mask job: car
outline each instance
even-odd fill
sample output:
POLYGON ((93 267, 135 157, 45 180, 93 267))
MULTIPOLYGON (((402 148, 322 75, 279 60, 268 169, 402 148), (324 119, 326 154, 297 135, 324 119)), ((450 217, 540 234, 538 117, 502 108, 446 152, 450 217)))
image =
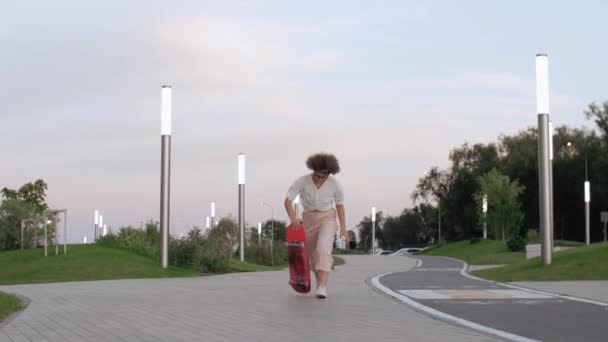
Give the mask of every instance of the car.
POLYGON ((425 249, 426 248, 421 248, 412 247, 408 248, 403 248, 389 255, 394 256, 412 255, 415 254, 415 253, 425 249))

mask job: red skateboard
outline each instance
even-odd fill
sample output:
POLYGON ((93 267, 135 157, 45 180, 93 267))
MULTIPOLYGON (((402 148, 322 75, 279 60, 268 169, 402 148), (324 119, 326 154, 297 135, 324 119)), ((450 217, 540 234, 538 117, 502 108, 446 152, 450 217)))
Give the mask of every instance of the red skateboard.
POLYGON ((308 293, 311 289, 311 284, 309 263, 306 246, 305 228, 302 226, 295 230, 292 226, 288 226, 286 234, 287 246, 290 279, 289 283, 296 292, 301 293, 308 293))

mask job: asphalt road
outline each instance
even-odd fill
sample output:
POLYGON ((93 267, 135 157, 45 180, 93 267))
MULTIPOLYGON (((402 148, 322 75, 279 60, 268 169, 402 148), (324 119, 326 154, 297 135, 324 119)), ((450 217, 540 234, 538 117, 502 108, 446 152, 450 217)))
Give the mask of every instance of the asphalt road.
POLYGON ((556 296, 551 296, 532 291, 528 291, 505 286, 501 284, 467 277, 461 273, 465 263, 453 259, 430 256, 415 256, 419 261, 417 267, 405 272, 389 274, 379 278, 379 282, 386 287, 422 305, 452 316, 487 327, 528 339, 544 341, 608 341, 608 306, 571 300, 556 296))

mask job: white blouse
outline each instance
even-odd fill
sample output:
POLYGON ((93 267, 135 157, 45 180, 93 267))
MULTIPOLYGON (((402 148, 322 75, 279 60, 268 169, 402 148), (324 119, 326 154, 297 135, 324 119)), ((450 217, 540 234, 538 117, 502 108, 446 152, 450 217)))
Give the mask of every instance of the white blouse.
POLYGON ((297 179, 289 188, 287 194, 287 199, 292 201, 299 195, 305 211, 326 211, 335 208, 335 206, 344 204, 344 197, 342 187, 335 177, 331 175, 327 178, 321 187, 318 190, 310 173, 297 179))

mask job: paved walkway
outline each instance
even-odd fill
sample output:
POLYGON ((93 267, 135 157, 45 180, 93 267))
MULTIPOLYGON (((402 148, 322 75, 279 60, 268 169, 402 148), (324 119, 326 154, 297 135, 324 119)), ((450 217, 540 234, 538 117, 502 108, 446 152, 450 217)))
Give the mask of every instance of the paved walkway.
POLYGON ((339 267, 332 276, 328 300, 319 300, 311 296, 297 296, 287 284, 287 271, 225 275, 212 277, 148 280, 128 280, 9 286, 0 286, 0 290, 20 294, 32 300, 28 308, 14 319, 0 328, 0 341, 250 341, 495 341, 496 339, 467 329, 436 320, 415 311, 403 304, 373 290, 364 281, 373 274, 403 271, 413 267, 416 260, 400 257, 376 256, 346 256, 347 264, 339 267))
POLYGON ((417 308, 442 319, 455 322, 477 329, 481 329, 515 341, 606 341, 605 324, 608 320, 608 304, 581 302, 550 294, 520 289, 471 277, 462 273, 463 262, 453 259, 431 256, 415 256, 419 261, 417 267, 404 272, 389 274, 378 278, 379 286, 392 295, 417 308))

